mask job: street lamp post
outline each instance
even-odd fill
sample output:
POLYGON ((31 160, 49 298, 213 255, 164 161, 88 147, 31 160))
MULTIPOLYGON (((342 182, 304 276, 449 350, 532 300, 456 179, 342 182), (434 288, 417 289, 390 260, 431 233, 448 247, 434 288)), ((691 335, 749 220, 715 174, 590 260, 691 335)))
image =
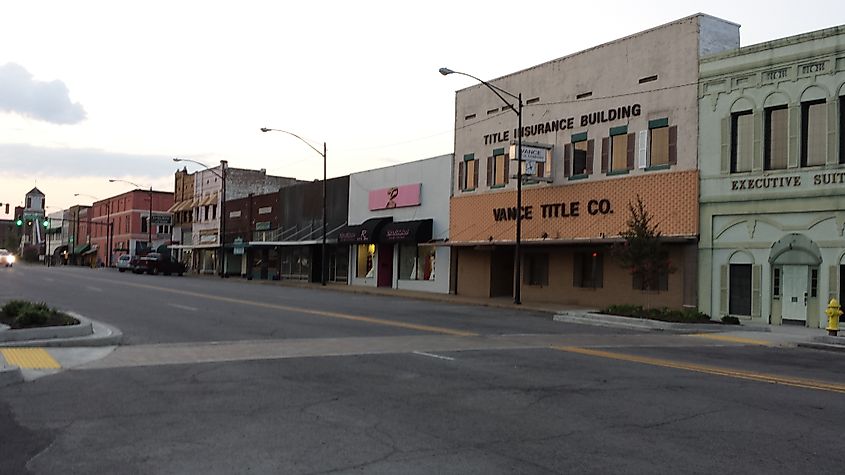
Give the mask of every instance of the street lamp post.
POLYGON ((220 215, 219 238, 220 243, 219 258, 219 265, 220 269, 219 273, 221 278, 225 277, 225 246, 226 224, 226 180, 227 160, 220 160, 221 173, 219 174, 208 166, 200 162, 191 159, 177 158, 173 158, 173 162, 190 162, 201 166, 220 178, 222 182, 221 187, 220 215))
POLYGON ((493 92, 517 115, 518 119, 517 146, 517 158, 518 164, 517 168, 516 231, 514 263, 514 269, 513 300, 515 304, 521 304, 521 232, 522 210, 522 138, 523 134, 522 121, 522 111, 523 107, 522 94, 515 95, 505 90, 469 74, 452 70, 444 67, 439 69, 441 75, 457 74, 469 77, 479 82, 484 85, 493 92), (500 92, 512 98, 517 100, 518 107, 516 108, 500 94, 500 92))
POLYGON ((321 256, 321 285, 325 286, 327 281, 326 270, 327 266, 326 255, 327 223, 327 206, 326 177, 327 167, 326 163, 327 147, 326 142, 323 142, 323 148, 322 153, 310 143, 299 136, 286 130, 266 128, 259 129, 265 133, 270 131, 281 132, 292 136, 300 140, 322 156, 323 160, 322 204, 322 233, 321 256))
MULTIPOLYGON (((152 225, 153 203, 153 188, 151 185, 149 188, 149 206, 148 229, 148 248, 151 253, 152 250, 152 225)), ((139 189, 144 188, 139 185, 130 181, 118 179, 109 179, 109 182, 120 182, 127 183, 134 186, 139 189)))

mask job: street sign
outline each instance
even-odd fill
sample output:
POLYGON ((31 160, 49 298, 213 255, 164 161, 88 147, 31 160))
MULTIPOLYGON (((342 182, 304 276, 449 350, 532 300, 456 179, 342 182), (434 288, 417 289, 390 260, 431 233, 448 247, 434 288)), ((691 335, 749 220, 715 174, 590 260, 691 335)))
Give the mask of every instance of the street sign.
POLYGON ((172 221, 172 215, 152 215, 150 222, 154 225, 170 225, 172 221))
MULTIPOLYGON (((534 146, 530 145, 522 144, 522 160, 525 162, 536 162, 545 163, 549 157, 551 149, 547 147, 534 146)), ((510 152, 510 160, 517 160, 518 158, 516 145, 511 145, 510 152)))
POLYGON ((533 161, 526 161, 524 162, 525 168, 524 175, 535 175, 537 174, 536 165, 537 162, 533 161))

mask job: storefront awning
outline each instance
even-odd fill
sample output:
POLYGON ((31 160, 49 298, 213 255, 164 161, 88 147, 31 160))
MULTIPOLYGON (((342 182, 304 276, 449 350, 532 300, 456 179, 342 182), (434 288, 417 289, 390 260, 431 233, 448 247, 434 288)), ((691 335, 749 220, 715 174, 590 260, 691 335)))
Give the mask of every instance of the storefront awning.
POLYGON ((90 248, 90 244, 86 243, 75 247, 73 253, 74 254, 81 254, 86 251, 90 248))
POLYGON ((386 224, 381 230, 378 240, 381 243, 416 243, 427 242, 432 239, 432 235, 433 219, 423 219, 425 220, 401 221, 396 221, 386 224))
POLYGON ((172 206, 168 211, 172 213, 177 212, 184 211, 190 209, 193 202, 192 198, 187 200, 179 201, 172 206))
POLYGON ((185 201, 177 201, 179 202, 175 202, 167 211, 169 213, 177 212, 184 202, 185 201))
POLYGON ((211 194, 206 197, 202 199, 199 205, 202 206, 206 206, 214 204, 218 203, 217 202, 217 194, 216 193, 212 194, 211 194))
POLYGON ((98 245, 96 244, 92 245, 94 246, 90 246, 90 248, 86 250, 83 251, 82 254, 85 255, 96 253, 98 249, 98 245))
POLYGON ((392 221, 392 217, 382 217, 380 218, 371 218, 358 225, 345 226, 339 231, 338 238, 338 243, 373 243, 377 242, 381 228, 392 221))

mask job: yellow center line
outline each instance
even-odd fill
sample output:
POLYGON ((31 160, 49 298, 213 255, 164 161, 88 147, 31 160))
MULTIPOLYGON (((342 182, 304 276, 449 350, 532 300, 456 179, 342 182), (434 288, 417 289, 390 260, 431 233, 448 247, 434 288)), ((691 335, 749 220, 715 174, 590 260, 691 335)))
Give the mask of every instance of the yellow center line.
POLYGON ((610 359, 685 370, 728 377, 809 389, 845 393, 845 384, 798 378, 718 367, 642 356, 625 354, 585 348, 568 346, 552 346, 551 348, 560 351, 610 359))
POLYGON ((43 348, 5 348, 0 350, 0 352, 8 364, 22 368, 33 369, 60 369, 61 365, 43 348))
MULTIPOLYGON (((146 289, 154 290, 224 302, 246 305, 263 308, 300 313, 311 315, 359 322, 414 330, 463 337, 478 336, 477 333, 436 326, 424 325, 371 317, 355 315, 338 312, 326 311, 283 305, 259 302, 248 300, 214 295, 191 291, 174 289, 144 284, 107 280, 106 282, 146 289)), ((90 280, 105 281, 100 279, 85 277, 90 280)))
POLYGON ((715 334, 693 334, 686 336, 691 337, 736 343, 745 344, 765 346, 774 346, 771 342, 755 339, 725 335, 715 334))

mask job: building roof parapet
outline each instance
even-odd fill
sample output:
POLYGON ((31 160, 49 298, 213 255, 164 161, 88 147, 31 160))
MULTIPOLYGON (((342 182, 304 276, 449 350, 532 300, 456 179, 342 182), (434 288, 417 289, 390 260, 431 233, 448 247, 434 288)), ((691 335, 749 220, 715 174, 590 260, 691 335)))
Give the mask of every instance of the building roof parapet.
MULTIPOLYGON (((718 53, 701 58, 700 62, 703 64, 715 62, 729 58, 752 54, 802 43, 814 41, 840 35, 845 35, 845 25, 842 25, 833 27, 800 34, 768 41, 752 45, 742 47, 734 50, 718 53)), ((841 45, 833 48, 830 48, 831 52, 835 50, 841 50, 841 45)))
MULTIPOLYGON (((738 28, 741 26, 737 23, 731 22, 714 16, 702 13, 698 13, 675 20, 632 34, 607 42, 564 56, 554 59, 526 68, 495 78, 486 81, 489 83, 493 83, 554 63, 561 62, 610 46, 637 38, 668 27, 685 23, 701 18, 706 18, 734 26, 738 28)), ((473 84, 473 85, 457 90, 457 92, 467 91, 476 88, 484 88, 484 84, 473 84)))

